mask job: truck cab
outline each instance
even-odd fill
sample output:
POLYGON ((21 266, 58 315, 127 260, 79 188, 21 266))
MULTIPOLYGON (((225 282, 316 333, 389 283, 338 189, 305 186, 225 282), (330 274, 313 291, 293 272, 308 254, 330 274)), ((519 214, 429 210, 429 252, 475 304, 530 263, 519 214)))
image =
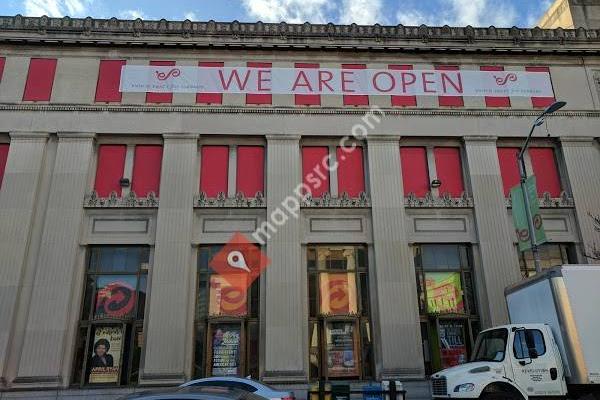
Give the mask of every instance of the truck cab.
POLYGON ((550 327, 545 324, 516 324, 500 326, 483 331, 478 336, 471 360, 464 364, 438 372, 432 376, 432 394, 434 398, 526 399, 531 396, 564 396, 568 392, 561 357, 550 327))

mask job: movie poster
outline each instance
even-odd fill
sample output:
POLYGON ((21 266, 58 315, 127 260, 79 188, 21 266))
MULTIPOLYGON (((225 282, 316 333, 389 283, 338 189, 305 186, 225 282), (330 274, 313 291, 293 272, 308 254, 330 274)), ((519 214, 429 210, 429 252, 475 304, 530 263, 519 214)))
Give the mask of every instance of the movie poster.
POLYGON ((327 324, 327 336, 328 372, 330 377, 347 377, 359 375, 358 368, 358 342, 356 337, 355 326, 353 322, 331 322, 327 324))
POLYGON ((356 278, 354 273, 323 273, 319 275, 320 283, 320 302, 321 300, 320 309, 322 314, 329 315, 345 315, 358 313, 357 298, 356 278))
POLYGON ((241 365, 240 364, 241 326, 236 324, 220 324, 212 326, 212 376, 235 376, 239 375, 241 365))
POLYGON ((123 339, 123 326, 100 326, 95 329, 92 355, 89 361, 89 383, 119 383, 120 379, 120 368, 123 339))
POLYGON ((132 316, 135 310, 136 300, 136 286, 137 276, 131 276, 107 275, 98 277, 97 281, 96 304, 94 312, 94 319, 108 318, 113 319, 124 319, 132 316))
POLYGON ((244 286, 232 286, 222 275, 212 275, 210 278, 209 316, 245 316, 247 313, 247 288, 244 286))
POLYGON ((467 351, 465 343, 464 323, 457 321, 439 321, 439 328, 440 348, 442 369, 449 368, 467 362, 467 351))
POLYGON ((436 272, 432 273, 428 272, 425 274, 427 297, 427 311, 434 314, 453 313, 465 313, 460 273, 456 272, 436 272))

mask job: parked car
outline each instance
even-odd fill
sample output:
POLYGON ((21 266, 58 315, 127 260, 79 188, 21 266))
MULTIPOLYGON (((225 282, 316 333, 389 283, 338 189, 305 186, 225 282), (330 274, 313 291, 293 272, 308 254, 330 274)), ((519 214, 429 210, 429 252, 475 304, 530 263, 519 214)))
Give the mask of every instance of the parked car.
POLYGON ((295 396, 292 392, 284 391, 279 391, 265 384, 248 378, 228 377, 210 377, 208 378, 198 379, 187 382, 181 385, 180 387, 198 387, 207 386, 216 387, 214 386, 222 387, 235 388, 246 392, 253 393, 271 400, 294 400, 295 396))
POLYGON ((157 390, 146 391, 129 394, 118 400, 267 400, 267 399, 254 393, 249 392, 238 389, 227 387, 216 387, 208 386, 198 387, 191 386, 187 387, 180 387, 157 390))

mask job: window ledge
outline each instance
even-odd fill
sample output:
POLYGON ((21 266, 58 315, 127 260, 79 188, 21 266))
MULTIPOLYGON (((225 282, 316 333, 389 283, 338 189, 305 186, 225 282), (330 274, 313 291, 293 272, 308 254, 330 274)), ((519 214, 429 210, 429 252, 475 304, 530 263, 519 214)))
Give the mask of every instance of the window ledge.
POLYGON ((434 196, 431 192, 426 192, 425 197, 419 198, 413 193, 409 193, 407 197, 405 197, 405 207, 408 208, 473 208, 473 199, 463 192, 460 197, 452 197, 447 193, 438 197, 434 196))
POLYGON ((122 197, 117 196, 116 192, 112 192, 109 197, 99 197, 95 190, 84 196, 84 208, 158 208, 159 204, 159 200, 156 196, 154 192, 149 192, 146 197, 138 197, 132 190, 126 195, 122 197))
POLYGON ((371 208, 371 201, 365 192, 359 193, 358 197, 350 197, 345 191, 338 197, 332 197, 327 191, 320 197, 313 198, 312 196, 308 195, 302 200, 301 205, 304 208, 371 208))
POLYGON ((211 198, 206 195, 207 194, 203 192, 198 195, 194 196, 194 208, 266 208, 266 201, 263 194, 261 192, 257 192, 254 197, 245 197, 242 193, 238 193, 235 197, 226 197, 223 192, 218 193, 217 198, 211 198))

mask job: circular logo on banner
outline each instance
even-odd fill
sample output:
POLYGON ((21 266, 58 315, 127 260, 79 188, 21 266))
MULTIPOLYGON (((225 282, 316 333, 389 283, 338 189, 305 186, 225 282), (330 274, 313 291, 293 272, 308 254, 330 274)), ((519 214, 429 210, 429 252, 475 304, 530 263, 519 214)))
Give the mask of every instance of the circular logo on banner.
POLYGON ((107 285, 98 291, 96 307, 96 315, 103 317, 121 318, 129 316, 134 311, 136 296, 136 290, 128 284, 118 280, 107 285))

